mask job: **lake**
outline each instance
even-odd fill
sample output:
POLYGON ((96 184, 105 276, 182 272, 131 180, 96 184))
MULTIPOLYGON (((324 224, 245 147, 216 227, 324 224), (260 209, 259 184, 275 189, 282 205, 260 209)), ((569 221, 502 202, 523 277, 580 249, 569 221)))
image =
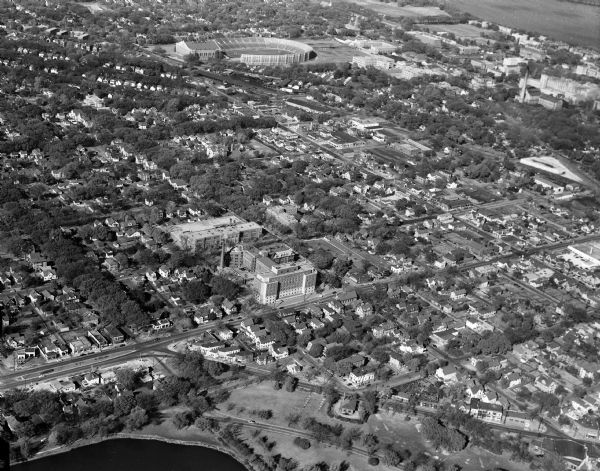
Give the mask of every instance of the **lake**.
POLYGON ((467 12, 483 20, 487 20, 510 27, 537 33, 575 45, 589 46, 600 50, 600 7, 555 0, 453 0, 448 4, 462 11, 467 12))
POLYGON ((115 439, 83 447, 67 452, 16 465, 10 468, 16 471, 115 471, 121 470, 137 471, 247 471, 245 467, 228 455, 209 448, 173 444, 151 440, 115 439))

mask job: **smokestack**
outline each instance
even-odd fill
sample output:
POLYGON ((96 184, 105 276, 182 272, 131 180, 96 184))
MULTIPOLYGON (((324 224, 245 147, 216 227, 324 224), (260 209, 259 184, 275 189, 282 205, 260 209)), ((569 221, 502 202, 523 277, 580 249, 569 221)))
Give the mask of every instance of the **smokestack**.
POLYGON ((523 84, 520 97, 520 101, 521 103, 525 103, 526 90, 528 81, 529 73, 529 66, 527 65, 523 84))

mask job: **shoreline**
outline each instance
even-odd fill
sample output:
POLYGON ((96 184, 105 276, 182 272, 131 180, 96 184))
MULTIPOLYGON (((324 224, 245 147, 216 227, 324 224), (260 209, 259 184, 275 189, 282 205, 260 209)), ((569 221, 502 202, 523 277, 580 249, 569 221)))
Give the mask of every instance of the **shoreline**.
POLYGON ((121 432, 105 437, 86 438, 78 440, 71 444, 67 445, 58 446, 54 448, 37 453, 29 459, 25 461, 19 461, 15 463, 11 463, 12 467, 20 464, 42 459, 55 455, 67 453, 76 449, 85 447, 111 440, 122 439, 126 439, 156 441, 183 446, 196 446, 211 449, 230 456, 248 471, 252 471, 244 461, 232 449, 228 448, 221 444, 208 442, 203 440, 187 440, 179 439, 163 436, 156 434, 141 434, 121 432))

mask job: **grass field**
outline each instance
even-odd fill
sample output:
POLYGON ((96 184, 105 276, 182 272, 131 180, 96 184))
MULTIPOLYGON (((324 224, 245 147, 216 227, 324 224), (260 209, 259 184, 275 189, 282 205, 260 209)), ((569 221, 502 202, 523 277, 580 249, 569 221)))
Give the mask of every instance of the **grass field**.
POLYGON ((323 239, 316 239, 314 240, 306 241, 306 245, 308 245, 311 249, 315 250, 322 249, 328 252, 335 257, 340 257, 344 258, 347 254, 323 239))
POLYGON ((408 6, 398 7, 397 9, 401 14, 402 16, 411 17, 417 17, 440 16, 450 16, 449 14, 437 7, 430 6, 426 7, 408 6))
POLYGON ((264 55, 283 55, 293 53, 292 51, 287 51, 282 49, 264 48, 241 48, 235 49, 227 49, 227 55, 230 57, 238 57, 243 54, 264 55))
POLYGON ((317 58, 306 63, 338 63, 351 62, 354 56, 361 56, 368 55, 356 49, 345 45, 333 40, 323 39, 325 40, 310 40, 302 41, 314 49, 317 54, 317 58))
MULTIPOLYGON (((271 453, 276 455, 280 453, 283 457, 295 459, 300 465, 299 469, 308 469, 311 465, 322 462, 332 465, 336 465, 343 460, 350 465, 350 470, 362 470, 373 469, 379 471, 387 471, 398 470, 398 468, 388 467, 382 463, 374 468, 368 465, 367 460, 363 457, 314 441, 311 442, 311 446, 308 450, 304 450, 293 444, 294 437, 270 432, 263 433, 259 436, 266 436, 270 442, 277 442, 271 453)), ((244 435, 251 444, 258 443, 258 437, 253 437, 251 432, 246 431, 244 435)), ((260 452, 260 444, 255 448, 260 452)))
MULTIPOLYGON (((423 453, 448 463, 459 463, 464 471, 481 471, 496 467, 518 471, 524 471, 528 468, 522 464, 510 461, 508 456, 497 456, 478 448, 468 447, 459 453, 443 454, 432 448, 428 442, 424 441, 419 430, 419 419, 414 417, 407 421, 404 414, 382 413, 371 416, 365 424, 343 424, 345 428, 356 427, 362 434, 375 433, 383 443, 394 443, 402 449, 408 450, 413 457, 423 453)), ((341 422, 326 415, 323 395, 298 391, 291 393, 282 390, 274 391, 271 380, 263 383, 242 389, 232 391, 230 398, 218 408, 225 413, 241 417, 253 418, 249 413, 253 410, 270 409, 274 416, 267 423, 288 427, 287 416, 291 414, 301 415, 300 424, 303 417, 313 417, 322 422, 333 424, 341 422), (244 409, 241 413, 239 407, 244 409)), ((259 442, 260 436, 268 436, 268 441, 277 443, 271 451, 272 455, 280 454, 287 458, 293 458, 305 467, 318 462, 339 463, 342 459, 351 465, 350 469, 363 470, 369 469, 364 458, 324 444, 311 440, 311 449, 302 450, 293 444, 294 434, 268 431, 257 433, 246 429, 244 435, 252 445, 256 444, 257 451, 262 454, 259 442)), ((389 469, 381 463, 376 469, 384 471, 389 469)))
POLYGON ((317 416, 322 415, 326 418, 325 411, 321 407, 323 404, 323 398, 320 394, 310 393, 303 391, 297 391, 293 393, 289 393, 284 390, 274 390, 271 380, 263 383, 245 388, 232 391, 231 395, 227 402, 219 406, 220 410, 227 412, 230 403, 236 407, 230 411, 237 416, 250 416, 249 412, 253 410, 270 409, 273 413, 273 418, 268 422, 276 424, 287 426, 288 422, 286 418, 289 414, 298 414, 305 417, 312 415, 317 416), (243 412, 238 412, 242 408, 243 412))
POLYGON ((450 16, 442 10, 436 7, 424 7, 408 6, 400 7, 394 2, 386 3, 376 0, 344 0, 354 3, 390 18, 411 17, 413 18, 429 16, 450 16))
POLYGON ((484 30, 473 25, 465 24, 456 24, 452 25, 448 24, 440 25, 429 25, 429 24, 425 26, 433 32, 446 32, 455 34, 458 38, 473 38, 480 37, 485 30, 484 30))

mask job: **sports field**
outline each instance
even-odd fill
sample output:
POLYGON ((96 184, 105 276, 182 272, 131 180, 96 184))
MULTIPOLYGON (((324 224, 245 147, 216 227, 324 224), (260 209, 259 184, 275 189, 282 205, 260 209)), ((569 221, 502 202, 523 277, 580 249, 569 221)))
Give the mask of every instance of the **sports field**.
POLYGON ((238 57, 243 54, 258 55, 280 55, 293 54, 294 52, 282 49, 264 48, 243 48, 238 49, 227 49, 227 55, 230 57, 238 57))
POLYGON ((368 55, 354 48, 343 44, 337 41, 328 39, 316 39, 314 40, 304 40, 303 42, 313 48, 317 55, 316 59, 309 62, 312 63, 316 62, 320 63, 340 63, 351 62, 354 56, 363 56, 368 55))
POLYGON ((456 24, 452 25, 448 24, 432 25, 429 24, 425 26, 433 32, 446 32, 455 34, 458 38, 473 38, 480 37, 486 30, 477 27, 473 25, 465 24, 456 24))

